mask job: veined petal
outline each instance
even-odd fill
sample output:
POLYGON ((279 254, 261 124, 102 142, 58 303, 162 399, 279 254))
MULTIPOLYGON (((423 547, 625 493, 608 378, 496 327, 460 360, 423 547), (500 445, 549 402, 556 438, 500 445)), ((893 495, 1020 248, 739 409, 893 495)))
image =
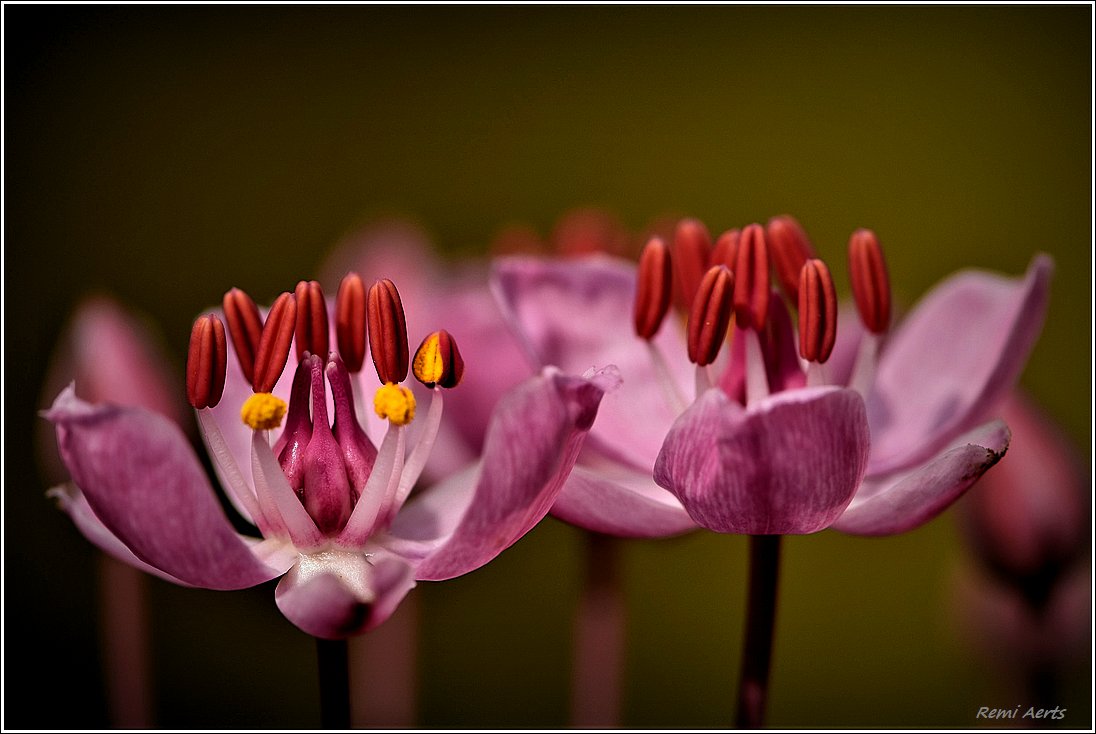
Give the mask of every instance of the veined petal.
POLYGON ((674 536, 697 529, 696 524, 673 495, 655 484, 650 475, 624 469, 610 473, 603 471, 592 471, 581 465, 575 465, 551 511, 553 515, 569 523, 586 529, 619 537, 658 538, 674 536))
POLYGON ((936 456, 914 469, 882 477, 868 477, 847 510, 834 524, 834 528, 850 534, 875 536, 896 534, 910 530, 928 522, 961 496, 984 473, 1001 459, 1008 447, 1010 436, 1007 426, 997 419, 965 434, 936 456))
MULTIPOLYGON (((390 531, 397 541, 402 532, 412 538, 425 540, 431 529, 456 528, 428 544, 434 549, 417 565, 416 576, 421 580, 441 580, 461 575, 482 566, 519 539, 548 513, 573 465, 586 434, 594 420, 603 391, 594 381, 547 371, 510 391, 499 403, 486 436, 480 471, 463 475, 464 483, 447 488, 451 501, 433 506, 449 513, 449 518, 438 518, 430 512, 412 511, 404 518, 402 511, 390 531), (454 527, 452 516, 461 518, 454 527)), ((406 509, 411 510, 417 503, 414 499, 406 509)))
POLYGON ((352 552, 333 550, 301 555, 297 563, 279 583, 275 595, 277 605, 284 615, 305 633, 325 639, 343 639, 372 629, 388 618, 415 583, 412 566, 401 558, 377 548, 375 552, 352 552))
POLYGON ((696 523, 718 532, 753 534, 800 534, 818 531, 830 525, 847 506, 862 478, 869 448, 868 430, 863 402, 855 392, 843 388, 823 387, 782 392, 744 409, 719 389, 709 390, 681 416, 669 433, 655 467, 655 481, 675 494, 696 523))
POLYGON ((188 584, 215 589, 232 589, 250 587, 275 577, 281 572, 259 560, 233 530, 223 512, 196 457, 178 427, 164 417, 139 408, 93 406, 76 398, 71 386, 61 393, 45 416, 56 425, 62 458, 97 518, 141 560, 188 584))
MULTIPOLYGON (((504 315, 521 340, 535 365, 554 365, 571 374, 582 374, 591 367, 613 364, 619 368, 623 381, 622 388, 606 396, 589 440, 603 452, 642 471, 650 471, 664 436, 677 414, 661 386, 646 342, 635 335, 632 322, 636 283, 635 265, 601 255, 577 260, 554 261, 531 258, 509 258, 496 261, 491 283, 504 315)), ((679 388, 692 385, 694 372, 687 360, 684 335, 677 319, 666 319, 653 343, 666 358, 667 369, 679 388)))
POLYGON ((1024 278, 1017 279, 981 272, 964 272, 947 279, 928 294, 898 329, 880 358, 874 388, 867 398, 873 445, 869 472, 874 475, 905 468, 931 457, 960 433, 974 427, 1014 385, 1041 330, 1048 300, 1052 261, 1047 255, 1035 256, 1024 278))
POLYGON ((59 506, 72 520, 84 537, 102 550, 118 560, 144 572, 178 585, 191 586, 163 571, 142 561, 95 516, 83 494, 75 484, 70 483, 50 489, 46 495, 57 501, 59 506))

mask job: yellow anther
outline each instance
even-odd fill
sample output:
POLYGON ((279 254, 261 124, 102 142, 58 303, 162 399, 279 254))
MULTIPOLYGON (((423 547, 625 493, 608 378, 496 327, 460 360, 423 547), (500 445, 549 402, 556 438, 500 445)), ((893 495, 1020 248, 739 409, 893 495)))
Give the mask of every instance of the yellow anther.
POLYGON ((444 373, 445 366, 442 356, 439 333, 435 332, 425 339, 415 355, 412 368, 415 376, 422 383, 432 385, 440 381, 444 373))
POLYGON ((410 423, 414 418, 416 403, 414 396, 410 389, 393 383, 386 383, 375 392, 374 403, 375 412, 378 416, 400 426, 410 423))
POLYGON ((242 421, 247 425, 256 430, 266 430, 279 427, 287 409, 286 402, 270 393, 259 392, 254 394, 245 401, 240 413, 242 421))

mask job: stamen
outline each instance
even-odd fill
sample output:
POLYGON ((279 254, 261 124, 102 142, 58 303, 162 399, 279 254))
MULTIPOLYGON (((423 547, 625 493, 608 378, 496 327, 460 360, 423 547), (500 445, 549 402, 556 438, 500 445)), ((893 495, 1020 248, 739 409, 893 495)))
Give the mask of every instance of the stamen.
POLYGON ((374 408, 377 415, 383 419, 388 419, 393 425, 402 426, 408 424, 414 419, 416 402, 413 394, 409 388, 392 383, 386 383, 376 391, 374 399, 374 408))
POLYGON ((759 331, 764 328, 767 316, 770 293, 769 282, 769 260, 764 231, 759 224, 751 224, 742 231, 739 240, 734 286, 734 305, 737 325, 741 328, 747 328, 759 331))
POLYGON ((253 390, 257 393, 270 393, 277 383, 287 362, 296 322, 297 305, 293 293, 284 293, 276 299, 269 312, 263 330, 255 360, 255 367, 252 383, 253 390))
POLYGON ((241 409, 241 418, 243 422, 255 430, 268 430, 279 427, 287 409, 285 401, 270 393, 259 392, 254 394, 247 399, 241 409))
POLYGON ((851 286, 858 311, 866 328, 874 334, 880 334, 886 331, 889 326, 891 311, 891 303, 889 279, 883 254, 876 235, 869 229, 857 229, 851 237, 849 244, 849 263, 851 286))
POLYGON ((352 373, 360 371, 364 360, 366 333, 366 291, 361 277, 356 272, 349 272, 340 283, 336 298, 336 333, 338 349, 346 368, 352 373))
POLYGON ((729 269, 724 266, 716 266, 709 269, 702 280, 688 318, 687 331, 688 356, 691 361, 701 366, 712 364, 725 340, 730 319, 735 280, 729 269))
POLYGON ((800 272, 804 263, 815 256, 813 248, 803 229, 792 216, 782 215, 770 219, 767 225, 766 235, 773 262, 775 272, 781 288, 794 305, 799 302, 799 294, 800 272))
POLYGON ((382 383, 398 383, 406 379, 408 371, 409 353, 405 318, 402 303, 397 289, 391 280, 383 279, 375 282, 370 288, 368 294, 368 336, 371 354, 379 378, 382 383))
POLYGON ((417 350, 413 362, 412 370, 415 377, 427 387, 432 389, 436 385, 449 389, 457 386, 463 377, 464 363, 455 341, 447 331, 441 330, 426 337, 417 350))
POLYGON ((717 240, 709 260, 709 266, 724 265, 733 272, 737 264, 738 249, 741 232, 737 229, 732 229, 723 233, 717 240))
POLYGON ((640 257, 637 274, 636 297, 634 308, 634 321, 636 333, 641 339, 651 340, 658 331, 669 308, 672 292, 672 278, 670 252, 661 238, 652 237, 645 246, 640 257))
POLYGON ((188 352, 186 380, 187 398, 190 405, 197 409, 216 406, 220 400, 224 390, 227 362, 227 346, 224 327, 219 318, 212 314, 207 314, 198 318, 193 325, 188 352))
POLYGON ((695 219, 683 219, 676 227, 672 248, 673 269, 677 287, 678 304, 686 313, 690 310, 708 266, 711 243, 710 236, 703 223, 695 219))
POLYGON ((222 304, 226 322, 242 372, 249 384, 253 380, 255 360, 263 330, 263 321, 258 307, 245 292, 238 288, 232 288, 223 297, 222 304))
POLYGON ((830 356, 835 342, 836 332, 837 300, 831 275, 825 263, 819 259, 810 259, 805 262, 801 269, 798 291, 799 333, 799 349, 801 357, 809 362, 824 363, 830 356))
POLYGON ((316 281, 299 281, 295 290, 297 309, 295 333, 296 339, 296 352, 299 360, 306 350, 314 355, 326 355, 329 350, 329 334, 326 304, 320 284, 316 281))

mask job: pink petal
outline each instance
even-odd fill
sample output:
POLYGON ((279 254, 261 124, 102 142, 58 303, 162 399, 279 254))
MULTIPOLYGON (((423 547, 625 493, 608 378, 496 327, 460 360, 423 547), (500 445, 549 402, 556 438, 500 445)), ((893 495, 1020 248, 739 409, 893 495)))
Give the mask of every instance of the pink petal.
POLYGON ((279 583, 275 594, 278 607, 287 618, 307 634, 326 639, 343 639, 372 629, 388 618, 415 583, 411 565, 390 553, 378 549, 371 553, 337 551, 333 550, 299 556, 299 561, 279 583))
POLYGON ((837 529, 855 535, 889 535, 908 531, 929 521, 953 503, 984 473, 1001 459, 1009 445, 1009 430, 1002 421, 993 421, 965 434, 930 460, 912 469, 882 477, 869 476, 849 507, 833 526, 837 529))
POLYGON ((82 492, 73 483, 52 488, 47 495, 58 502, 59 507, 68 514, 84 537, 114 558, 137 569, 178 585, 190 586, 167 573, 142 561, 121 541, 95 516, 82 492))
POLYGON ((435 548, 415 570, 419 580, 441 580, 461 575, 482 566, 519 539, 549 511, 573 465, 585 437, 595 417, 603 391, 594 381, 549 372, 531 379, 509 392, 498 405, 486 438, 481 468, 475 481, 468 474, 463 485, 446 489, 451 499, 439 507, 452 514, 446 519, 428 513, 410 515, 418 520, 414 526, 393 524, 392 534, 398 536, 401 530, 412 533, 412 538, 425 538, 431 529, 445 530, 452 526, 452 516, 461 518, 451 533, 436 540, 435 548), (459 499, 462 495, 470 499, 461 511, 459 499))
POLYGON ((873 446, 869 473, 880 474, 911 466, 935 454, 954 437, 985 419, 996 403, 1012 389, 1041 330, 1045 316, 1052 262, 1048 255, 1035 256, 1024 278, 1014 279, 981 272, 965 272, 949 278, 929 293, 898 329, 880 358, 874 389, 867 399, 873 446))
POLYGON ((143 561, 188 584, 215 589, 234 589, 256 585, 279 575, 280 571, 261 562, 235 533, 224 514, 195 455, 178 427, 164 417, 139 408, 91 405, 76 398, 71 387, 62 392, 45 416, 56 424, 62 458, 93 511, 107 529, 143 561))
POLYGON ((623 468, 613 472, 595 471, 576 464, 552 508, 553 515, 569 523, 589 530, 619 537, 658 538, 674 536, 696 529, 696 525, 677 499, 670 493, 655 484, 650 475, 633 472, 623 468))
POLYGON ((681 416, 669 433, 655 468, 655 481, 675 494, 698 525, 720 532, 754 534, 800 534, 818 531, 832 523, 849 503, 863 475, 869 449, 868 430, 863 402, 855 392, 842 388, 822 387, 782 392, 744 409, 719 390, 709 390, 681 416))
MULTIPOLYGON (((568 374, 582 374, 590 368, 613 364, 619 368, 623 381, 622 388, 606 396, 590 438, 591 445, 641 471, 650 471, 664 436, 677 414, 659 381, 646 343, 635 335, 632 320, 635 292, 635 265, 624 261, 597 256, 577 260, 555 261, 526 258, 510 258, 497 261, 492 277, 496 295, 510 324, 517 331, 532 361, 539 365, 555 365, 568 374)), ((693 386, 693 370, 687 361, 684 338, 680 324, 669 316, 654 341, 666 360, 672 378, 680 389, 693 386)))

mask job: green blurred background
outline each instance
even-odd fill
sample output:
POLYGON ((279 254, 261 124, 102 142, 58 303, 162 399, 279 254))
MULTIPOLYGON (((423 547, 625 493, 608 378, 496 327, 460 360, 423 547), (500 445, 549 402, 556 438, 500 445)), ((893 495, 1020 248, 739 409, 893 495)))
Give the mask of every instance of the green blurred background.
MULTIPOLYGON (((71 306, 88 291, 107 289, 155 318, 181 363, 193 315, 238 284, 263 301, 314 272, 328 247, 355 225, 394 211, 417 218, 448 254, 479 254, 506 223, 526 222, 546 234, 558 216, 575 206, 605 206, 636 231, 666 211, 699 216, 715 231, 789 211, 800 219, 844 286, 844 245, 855 226, 873 226, 885 245, 897 299, 907 305, 945 274, 968 264, 1018 274, 1038 249, 1057 260, 1049 322, 1022 381, 1082 447, 1090 446, 1090 7, 96 7, 7 5, 4 9, 5 57, 5 664, 6 724, 15 728, 108 726, 96 635, 95 552, 43 495, 46 484, 32 458, 43 369, 71 306)), ((867 541, 828 532, 787 542, 770 715, 778 726, 974 726, 978 706, 1015 706, 994 669, 968 646, 951 613, 951 579, 962 550, 951 512, 913 534, 867 541)), ((550 520, 489 566, 460 580, 419 587, 421 725, 434 727, 567 726, 569 624, 581 581, 581 534, 550 520)), ((699 533, 683 539, 627 544, 623 560, 630 617, 624 724, 638 727, 728 727, 741 633, 746 546, 743 538, 699 533)), ((318 725, 313 645, 275 610, 272 585, 234 594, 181 589, 151 582, 159 724, 176 727, 309 727, 318 725)), ((1063 693, 1070 727, 1090 722, 1090 665, 1086 659, 1063 693)))

